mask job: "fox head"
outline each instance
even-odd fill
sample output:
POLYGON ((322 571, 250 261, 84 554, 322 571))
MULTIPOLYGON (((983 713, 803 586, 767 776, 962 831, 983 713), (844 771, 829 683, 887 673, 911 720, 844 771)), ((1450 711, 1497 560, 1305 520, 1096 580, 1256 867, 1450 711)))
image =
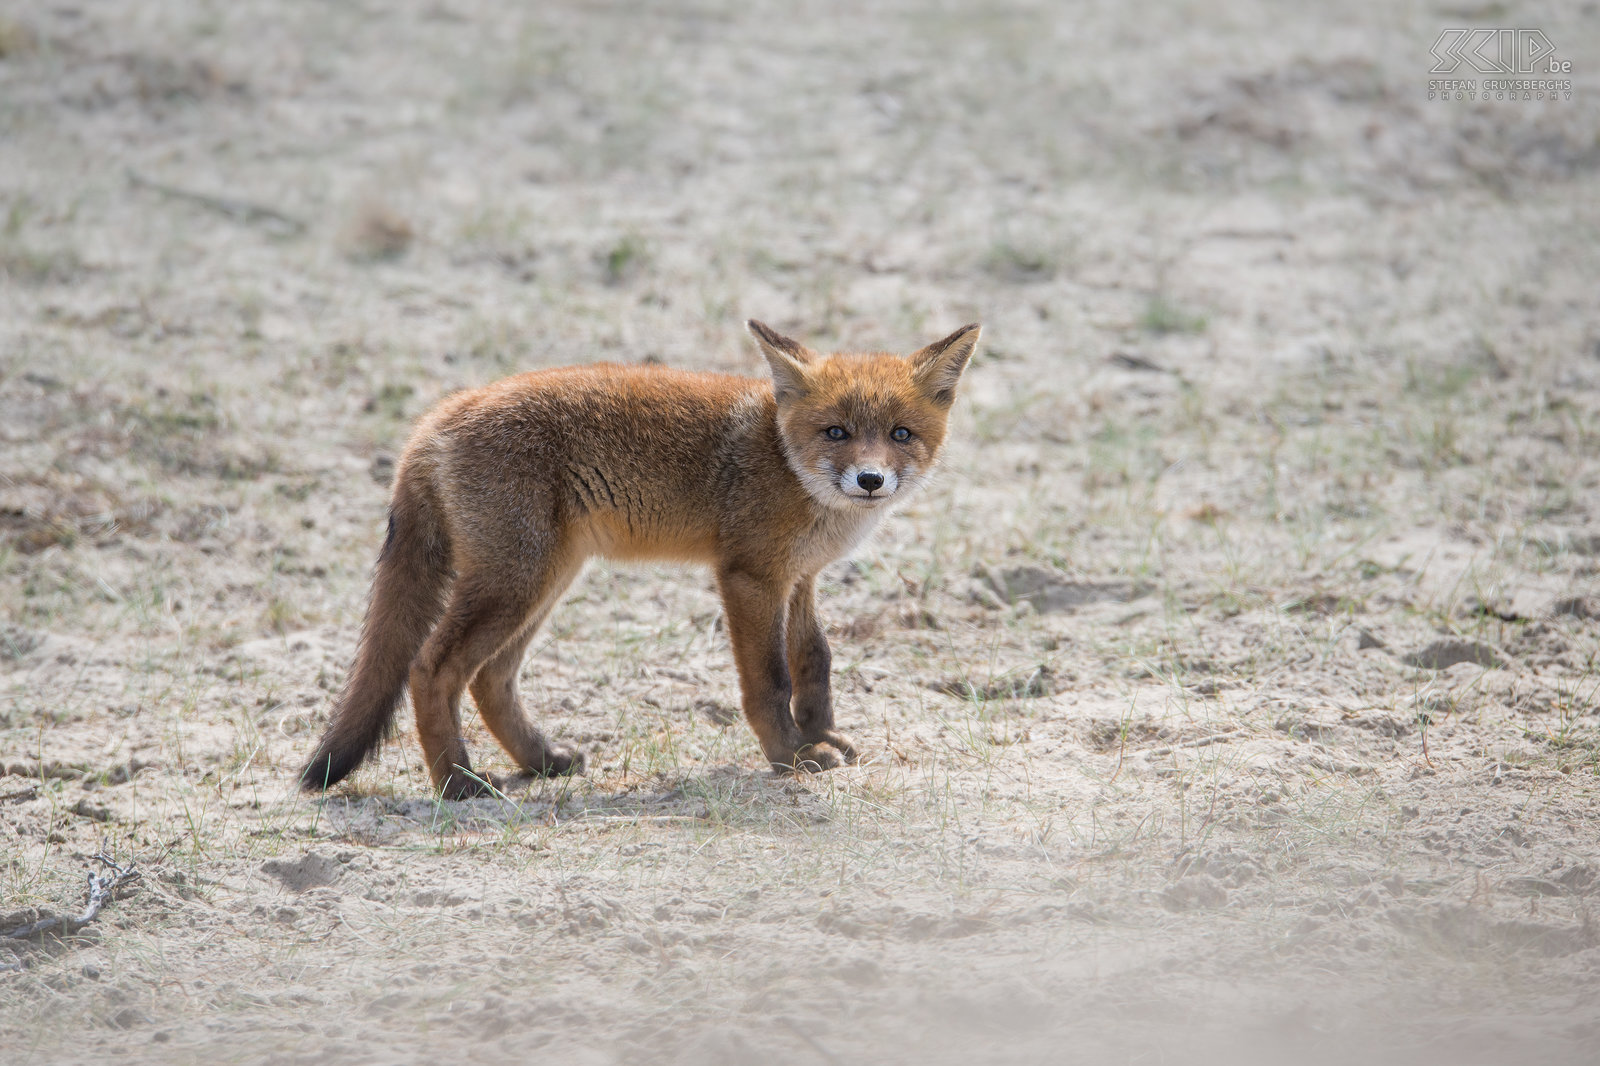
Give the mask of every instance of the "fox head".
POLYGON ((954 401, 956 386, 975 349, 981 327, 969 323, 947 337, 905 357, 884 353, 820 355, 754 319, 746 323, 772 369, 780 434, 788 462, 810 496, 826 507, 844 510, 871 509, 900 502, 931 475, 945 438, 948 413, 954 401))

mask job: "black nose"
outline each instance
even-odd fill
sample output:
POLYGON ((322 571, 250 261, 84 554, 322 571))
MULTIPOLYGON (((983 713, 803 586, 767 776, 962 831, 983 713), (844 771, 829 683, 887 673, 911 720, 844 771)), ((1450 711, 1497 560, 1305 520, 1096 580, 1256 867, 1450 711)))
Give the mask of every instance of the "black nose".
POLYGON ((884 479, 881 474, 873 472, 860 472, 857 477, 857 482, 860 487, 870 493, 882 487, 884 479))

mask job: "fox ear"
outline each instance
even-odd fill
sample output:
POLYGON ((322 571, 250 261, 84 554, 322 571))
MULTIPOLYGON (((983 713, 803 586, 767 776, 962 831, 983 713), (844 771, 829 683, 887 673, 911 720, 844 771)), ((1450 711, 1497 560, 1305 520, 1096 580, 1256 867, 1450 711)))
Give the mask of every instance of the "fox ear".
POLYGON ((973 323, 962 327, 947 337, 908 356, 912 366, 913 379, 935 404, 948 408, 954 401, 956 385, 975 349, 981 330, 980 324, 973 323))
POLYGON ((771 369, 776 397, 780 404, 803 395, 809 388, 806 366, 815 356, 813 352, 797 342, 778 333, 758 320, 747 320, 746 326, 756 340, 771 369))

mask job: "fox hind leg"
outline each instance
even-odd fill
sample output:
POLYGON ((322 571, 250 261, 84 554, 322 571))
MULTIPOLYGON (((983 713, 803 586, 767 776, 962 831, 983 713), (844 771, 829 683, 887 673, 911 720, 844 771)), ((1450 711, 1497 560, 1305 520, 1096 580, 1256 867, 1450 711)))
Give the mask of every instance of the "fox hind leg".
MULTIPOLYGON (((546 560, 544 566, 529 566, 525 560, 519 574, 468 572, 458 577, 441 621, 428 638, 410 669, 410 687, 418 734, 430 777, 445 798, 460 799, 486 792, 484 780, 473 774, 461 729, 460 704, 463 691, 481 668, 522 634, 554 583, 554 568, 546 560)), ((491 698, 486 720, 499 737, 494 725, 503 721, 502 705, 491 698)), ((516 647, 515 659, 520 662, 522 646, 516 647)))
POLYGON ((581 773, 584 765, 583 754, 570 746, 552 744, 527 716, 518 692, 518 673, 527 648, 553 607, 576 573, 577 567, 571 565, 549 583, 540 602, 515 636, 481 666, 470 684, 471 695, 487 728, 521 768, 536 775, 547 776, 581 773))

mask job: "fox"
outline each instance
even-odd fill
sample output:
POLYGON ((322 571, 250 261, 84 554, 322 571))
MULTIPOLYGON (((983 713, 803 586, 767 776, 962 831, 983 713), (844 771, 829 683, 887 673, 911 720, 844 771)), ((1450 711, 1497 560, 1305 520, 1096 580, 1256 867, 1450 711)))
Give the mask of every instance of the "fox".
POLYGON ((772 769, 816 773, 860 760, 861 746, 835 728, 829 644, 815 604, 818 573, 859 545, 886 514, 925 484, 939 462, 957 386, 976 349, 981 327, 974 322, 906 356, 879 351, 819 353, 755 320, 745 323, 770 369, 770 379, 609 362, 532 371, 447 397, 419 420, 396 466, 387 524, 352 669, 335 701, 329 724, 298 778, 306 792, 324 791, 345 778, 382 746, 408 688, 423 758, 433 786, 445 799, 469 798, 491 790, 492 780, 473 771, 461 727, 461 696, 469 691, 484 725, 523 773, 545 776, 582 773, 584 754, 547 738, 525 713, 517 688, 524 652, 589 558, 705 563, 712 570, 735 663, 744 715, 772 769))

